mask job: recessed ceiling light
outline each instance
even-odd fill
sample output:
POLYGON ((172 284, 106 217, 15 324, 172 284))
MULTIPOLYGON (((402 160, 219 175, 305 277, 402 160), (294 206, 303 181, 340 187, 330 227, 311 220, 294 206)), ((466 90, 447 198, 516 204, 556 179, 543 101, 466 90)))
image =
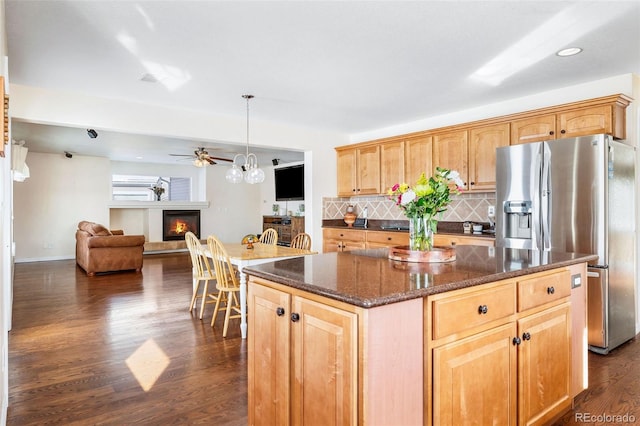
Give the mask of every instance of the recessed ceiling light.
POLYGON ((557 52, 556 55, 561 57, 572 56, 582 52, 582 48, 576 47, 571 47, 569 48, 563 49, 557 52))
POLYGON ((140 79, 140 80, 146 82, 155 83, 159 82, 159 79, 154 75, 150 73, 144 73, 140 79))

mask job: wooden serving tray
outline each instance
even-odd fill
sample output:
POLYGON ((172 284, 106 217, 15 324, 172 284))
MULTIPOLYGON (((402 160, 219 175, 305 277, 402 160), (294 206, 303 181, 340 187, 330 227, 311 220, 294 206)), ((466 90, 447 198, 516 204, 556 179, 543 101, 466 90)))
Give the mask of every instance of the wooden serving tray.
POLYGON ((429 251, 414 251, 409 249, 409 246, 395 246, 389 248, 388 258, 394 260, 399 261, 410 262, 433 263, 449 262, 457 260, 455 250, 452 246, 435 246, 429 251))

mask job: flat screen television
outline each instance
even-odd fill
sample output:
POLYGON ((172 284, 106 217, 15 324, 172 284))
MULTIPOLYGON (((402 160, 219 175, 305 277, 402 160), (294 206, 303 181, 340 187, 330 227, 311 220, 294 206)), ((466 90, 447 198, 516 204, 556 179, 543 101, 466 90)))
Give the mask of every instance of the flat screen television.
POLYGON ((274 169, 275 181, 275 195, 276 201, 285 201, 304 200, 304 164, 303 164, 286 167, 276 168, 274 169))

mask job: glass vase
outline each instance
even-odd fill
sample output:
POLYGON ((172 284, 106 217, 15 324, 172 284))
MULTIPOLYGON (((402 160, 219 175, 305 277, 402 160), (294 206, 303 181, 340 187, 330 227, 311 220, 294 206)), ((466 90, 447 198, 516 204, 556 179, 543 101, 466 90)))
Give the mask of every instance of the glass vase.
POLYGON ((423 217, 413 217, 409 218, 409 224, 410 250, 417 251, 430 251, 433 247, 433 231, 429 225, 430 219, 427 215, 423 217))

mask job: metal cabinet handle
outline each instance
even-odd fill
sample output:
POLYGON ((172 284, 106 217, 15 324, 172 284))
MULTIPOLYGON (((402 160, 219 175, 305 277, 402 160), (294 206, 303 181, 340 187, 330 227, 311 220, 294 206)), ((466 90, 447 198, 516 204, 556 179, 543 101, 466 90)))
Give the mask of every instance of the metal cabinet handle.
POLYGON ((480 305, 478 308, 478 313, 481 314, 487 314, 488 310, 488 309, 487 305, 480 305))
POLYGON ((551 295, 555 293, 555 290, 553 286, 547 288, 547 293, 551 295))
POLYGON ((514 337, 512 341, 513 345, 520 345, 521 343, 521 339, 518 337, 514 337))
POLYGON ((550 135, 554 135, 554 131, 550 131, 549 134, 550 135))
POLYGON ((529 332, 525 332, 524 334, 523 332, 522 339, 525 340, 530 340, 531 338, 531 336, 529 332))
POLYGON ((285 313, 285 311, 283 307, 278 307, 276 310, 277 317, 278 316, 283 316, 285 313))
POLYGON ((291 321, 294 322, 298 322, 300 319, 300 317, 298 313, 292 313, 291 316, 291 321))
POLYGON ((561 134, 565 134, 566 132, 567 131, 563 129, 562 131, 561 129, 561 134))

